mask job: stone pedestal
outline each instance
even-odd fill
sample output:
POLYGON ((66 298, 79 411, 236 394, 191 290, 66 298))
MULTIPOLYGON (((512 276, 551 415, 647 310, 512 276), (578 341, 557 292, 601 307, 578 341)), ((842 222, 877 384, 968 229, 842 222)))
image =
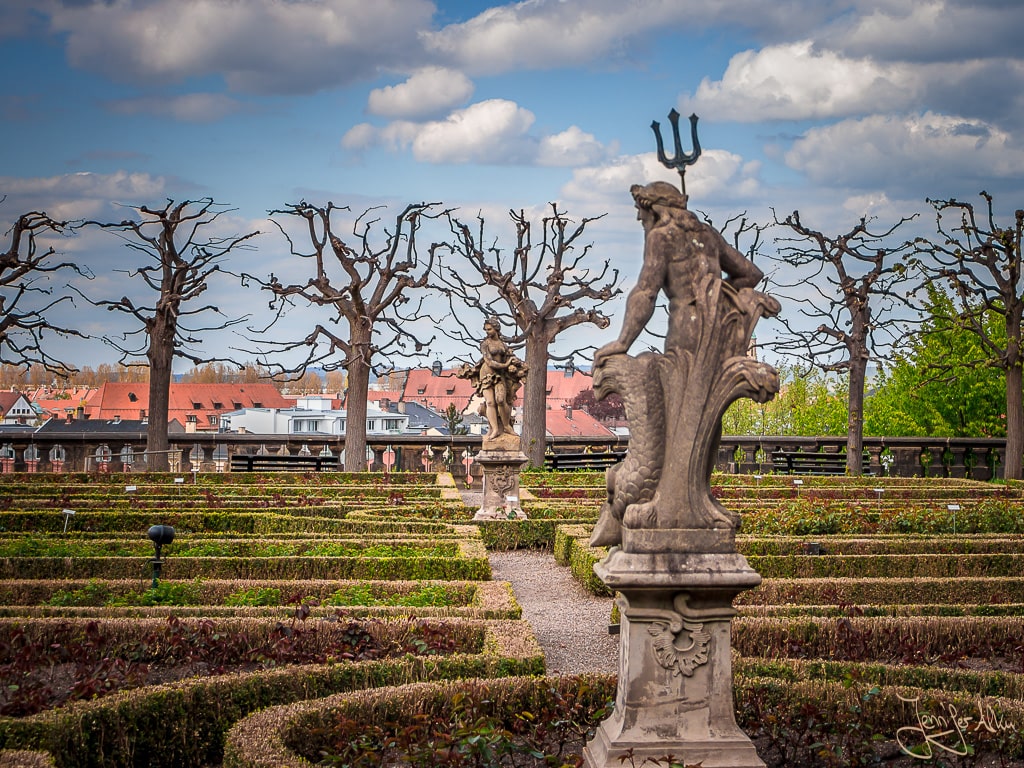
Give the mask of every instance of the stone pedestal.
POLYGON ((522 466, 528 461, 528 457, 518 450, 482 450, 474 460, 482 467, 483 481, 483 505, 474 516, 474 520, 495 520, 528 519, 520 504, 520 474, 522 466))
MULTIPOLYGON (((619 679, 613 714, 603 722, 583 752, 588 768, 622 768, 621 756, 631 749, 635 765, 673 755, 675 762, 707 768, 765 768, 749 739, 736 725, 733 700, 730 623, 736 612, 731 603, 737 594, 760 584, 761 576, 736 552, 672 552, 628 553, 615 549, 594 571, 617 593, 621 619, 619 679)), ((720 531, 724 540, 732 539, 732 531, 720 531)))

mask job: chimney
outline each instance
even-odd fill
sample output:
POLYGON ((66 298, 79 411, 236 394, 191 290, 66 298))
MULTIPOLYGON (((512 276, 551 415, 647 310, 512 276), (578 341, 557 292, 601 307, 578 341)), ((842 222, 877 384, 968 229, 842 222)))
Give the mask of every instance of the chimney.
POLYGON ((431 370, 433 376, 440 376, 442 371, 442 364, 440 360, 437 360, 432 363, 431 370))
POLYGON ((566 406, 566 417, 568 420, 572 420, 573 416, 573 410, 572 406, 566 406))

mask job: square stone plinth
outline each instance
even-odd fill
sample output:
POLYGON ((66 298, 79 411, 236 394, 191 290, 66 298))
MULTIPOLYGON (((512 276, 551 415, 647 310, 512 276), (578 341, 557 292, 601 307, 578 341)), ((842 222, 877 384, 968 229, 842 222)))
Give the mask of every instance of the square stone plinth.
POLYGON ((594 569, 619 595, 617 602, 621 617, 619 678, 613 714, 603 722, 583 752, 588 768, 621 768, 623 755, 631 751, 636 766, 672 755, 676 762, 708 768, 765 768, 749 739, 737 726, 734 711, 731 660, 731 618, 736 614, 731 601, 740 591, 758 585, 760 577, 739 554, 677 555, 633 555, 616 551, 594 569))

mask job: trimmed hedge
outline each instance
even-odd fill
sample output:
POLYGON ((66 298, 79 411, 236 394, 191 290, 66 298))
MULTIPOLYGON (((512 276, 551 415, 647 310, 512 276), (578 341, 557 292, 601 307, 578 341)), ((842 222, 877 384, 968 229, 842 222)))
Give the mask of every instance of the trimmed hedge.
POLYGON ((229 733, 224 756, 223 768, 308 768, 311 764, 306 758, 319 760, 321 753, 329 748, 328 737, 338 718, 344 715, 365 724, 409 723, 422 714, 434 722, 453 722, 454 702, 464 701, 466 695, 487 703, 487 708, 510 720, 519 712, 545 711, 544 699, 553 691, 570 698, 580 711, 563 713, 567 717, 599 712, 614 694, 614 682, 607 676, 560 676, 552 678, 507 678, 499 680, 467 680, 459 682, 417 683, 394 688, 338 694, 324 699, 264 710, 236 724, 229 733))
POLYGON ((402 684, 422 680, 543 674, 543 655, 528 625, 521 622, 490 622, 486 624, 483 653, 435 657, 405 657, 401 659, 329 665, 309 665, 188 680, 125 692, 21 719, 0 718, 0 749, 42 749, 52 754, 59 768, 116 768, 143 765, 153 768, 197 768, 221 762, 225 734, 232 724, 251 713, 267 707, 354 690, 402 684))
MULTIPOLYGON (((430 607, 333 605, 311 606, 312 615, 375 615, 458 616, 486 619, 519 619, 522 612, 507 582, 481 581, 305 581, 299 584, 293 581, 267 581, 209 580, 194 585, 200 606, 167 605, 153 606, 41 605, 60 592, 73 595, 76 591, 114 597, 139 593, 139 580, 100 581, 22 580, 18 581, 0 581, 0 616, 92 616, 96 617, 189 615, 216 616, 253 616, 266 615, 287 616, 294 613, 296 596, 308 603, 322 602, 339 590, 365 589, 383 601, 430 587, 443 587, 455 600, 457 605, 430 607), (235 593, 257 589, 277 589, 281 596, 281 604, 276 606, 223 606, 224 599, 235 593)), ((182 583, 162 579, 162 585, 182 583)))
MULTIPOLYGON (((824 674, 816 674, 812 666, 781 665, 742 665, 734 686, 737 723, 759 742, 772 764, 829 765, 873 764, 886 751, 899 753, 894 739, 899 730, 916 722, 913 700, 923 713, 977 713, 982 705, 1008 726, 992 735, 981 729, 968 735, 980 754, 997 748, 1000 756, 1012 757, 1024 754, 1024 742, 1016 725, 1024 721, 1024 702, 1005 696, 980 695, 976 692, 909 685, 915 674, 892 671, 888 680, 876 682, 872 676, 887 677, 878 667, 858 669, 823 669, 824 674)), ((274 707, 249 716, 230 730, 223 768, 304 768, 332 751, 333 742, 358 742, 357 734, 338 730, 341 723, 380 724, 387 735, 393 723, 413 722, 421 712, 428 721, 452 722, 455 709, 469 701, 480 702, 493 715, 479 717, 476 739, 502 736, 522 712, 544 711, 558 694, 580 691, 570 722, 584 739, 589 726, 614 695, 614 678, 609 675, 581 675, 542 680, 463 681, 459 683, 421 683, 391 689, 348 693, 287 707, 274 707)), ((926 671, 917 678, 928 684, 954 680, 953 676, 938 677, 926 671)), ((474 737, 472 727, 461 726, 461 737, 468 746, 474 737)), ((571 763, 572 754, 560 754, 561 764, 571 763)), ((368 749, 377 746, 371 738, 368 749)))
MULTIPOLYGON (((394 557, 324 556, 268 557, 172 557, 165 565, 165 575, 181 579, 207 578, 250 579, 407 579, 490 580, 491 572, 485 548, 479 536, 441 543, 441 547, 451 548, 452 556, 394 557)), ((135 577, 148 572, 148 560, 117 557, 9 557, 0 559, 0 579, 64 578, 75 579, 101 578, 120 579, 135 577)))
POLYGON ((1024 577, 1011 577, 995 578, 971 577, 952 580, 947 578, 881 578, 867 579, 845 578, 795 579, 768 579, 755 589, 741 593, 735 600, 736 605, 824 604, 843 605, 960 604, 1024 603, 1024 577))
POLYGON ((872 660, 911 663, 927 663, 940 658, 951 660, 966 658, 998 658, 1019 663, 1023 621, 1018 617, 856 617, 843 618, 803 617, 744 617, 734 620, 732 630, 734 650, 744 656, 775 658, 848 659, 854 661, 872 660))
MULTIPOLYGON (((201 533, 266 535, 293 532, 305 534, 338 534, 351 535, 383 533, 407 533, 419 535, 444 532, 451 529, 451 523, 441 521, 407 520, 395 517, 369 517, 353 515, 342 519, 316 516, 295 516, 274 510, 233 512, 229 511, 183 512, 172 510, 154 510, 143 512, 102 512, 77 514, 70 522, 68 534, 77 536, 83 533, 132 533, 141 536, 152 524, 168 524, 184 535, 201 533)), ((63 534, 64 518, 61 512, 50 511, 5 511, 0 518, 0 532, 19 532, 63 534)))

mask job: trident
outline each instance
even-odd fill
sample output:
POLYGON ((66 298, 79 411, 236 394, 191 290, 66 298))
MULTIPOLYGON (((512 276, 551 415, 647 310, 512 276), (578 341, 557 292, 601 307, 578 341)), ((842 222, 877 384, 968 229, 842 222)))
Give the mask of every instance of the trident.
POLYGON ((685 174, 686 166, 691 165, 700 157, 701 149, 697 134, 697 124, 699 117, 695 114, 690 114, 691 133, 693 148, 692 154, 685 154, 682 149, 679 127, 680 114, 673 107, 668 116, 672 126, 673 132, 675 154, 672 158, 668 158, 665 153, 659 122, 653 121, 651 126, 656 138, 658 159, 665 167, 677 169, 680 175, 682 192, 685 196, 685 174))

